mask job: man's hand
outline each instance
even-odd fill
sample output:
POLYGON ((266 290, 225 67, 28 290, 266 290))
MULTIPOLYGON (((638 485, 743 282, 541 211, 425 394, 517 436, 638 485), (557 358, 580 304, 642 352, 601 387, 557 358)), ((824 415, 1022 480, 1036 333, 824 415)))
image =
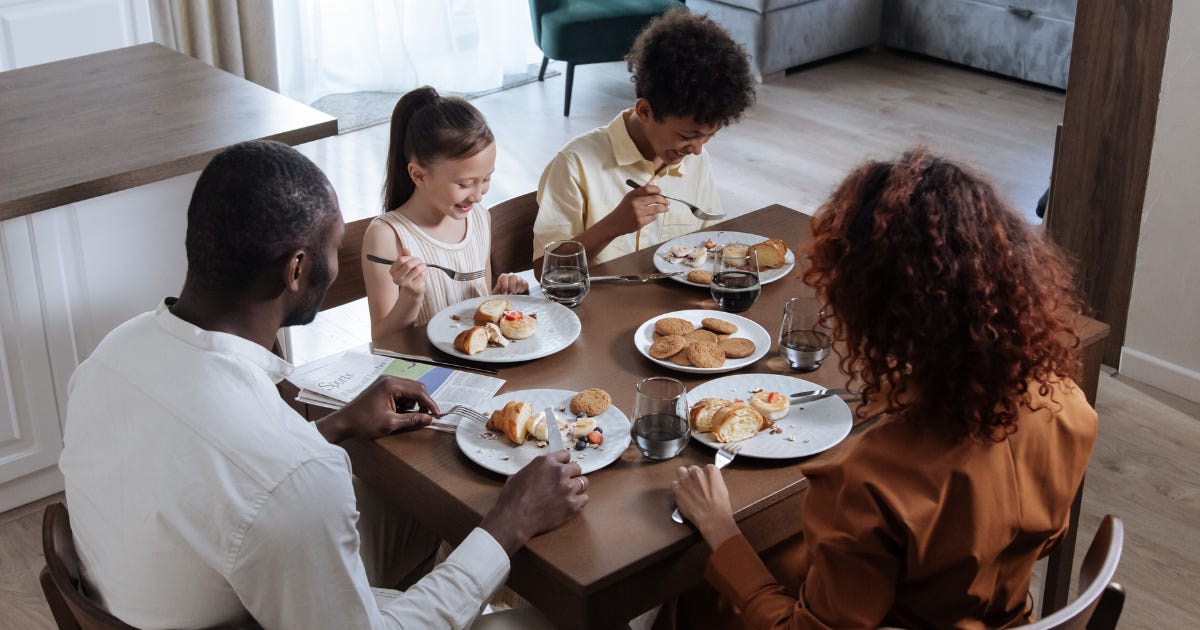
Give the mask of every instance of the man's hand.
POLYGON ((429 413, 439 413, 437 405, 428 395, 423 384, 416 381, 389 376, 381 376, 358 396, 338 411, 317 422, 317 428, 328 441, 335 444, 352 437, 374 439, 400 430, 425 426, 433 422, 429 413), (408 411, 415 407, 417 411, 408 411))
POLYGON ((494 508, 484 518, 479 526, 490 533, 510 556, 534 536, 558 527, 586 505, 588 481, 582 474, 578 464, 570 461, 570 455, 565 451, 557 451, 535 459, 508 479, 494 508))
POLYGON ((626 234, 634 232, 654 221, 657 215, 669 212, 668 200, 660 194, 660 190, 652 181, 644 186, 631 190, 604 220, 611 223, 612 231, 616 234, 626 234))
POLYGON ((672 485, 675 500, 682 516, 695 525, 711 548, 715 550, 727 539, 740 533, 732 514, 732 510, 728 493, 721 470, 710 464, 702 468, 698 466, 680 467, 677 471, 677 478, 672 485))
POLYGON ((497 279, 495 285, 492 290, 492 295, 509 294, 524 294, 528 292, 529 288, 528 283, 517 274, 501 274, 497 279))

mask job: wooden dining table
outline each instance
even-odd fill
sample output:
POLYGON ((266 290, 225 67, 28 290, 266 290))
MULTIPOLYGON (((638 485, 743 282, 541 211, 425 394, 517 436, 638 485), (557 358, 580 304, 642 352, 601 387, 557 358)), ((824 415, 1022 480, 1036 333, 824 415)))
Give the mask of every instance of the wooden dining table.
MULTIPOLYGON (((534 538, 514 556, 508 585, 540 610, 559 628, 615 628, 701 581, 709 550, 693 526, 672 522, 671 483, 679 466, 711 464, 715 451, 694 441, 669 462, 646 459, 631 445, 614 463, 589 475, 589 504, 563 526, 534 538)), ((563 350, 538 360, 498 366, 504 392, 546 388, 574 390, 597 387, 610 392, 615 406, 629 416, 633 410, 636 381, 647 376, 670 375, 692 388, 713 377, 670 370, 648 360, 635 349, 634 333, 643 322, 669 311, 716 308, 708 290, 667 279, 643 283, 596 283, 574 311, 583 325, 580 336, 563 350)), ((506 478, 481 468, 460 451, 452 434, 426 430, 346 443, 355 474, 425 526, 452 543, 460 542, 495 504, 506 478)), ((801 532, 806 481, 802 467, 829 456, 832 450, 803 459, 779 461, 741 457, 724 470, 735 518, 749 542, 760 551, 801 532)), ((811 239, 809 215, 775 204, 708 228, 780 238, 795 252, 801 252, 811 239)), ((813 292, 800 279, 804 258, 799 255, 795 268, 781 279, 763 286, 759 299, 742 316, 755 320, 775 337, 781 322, 784 301, 813 292)), ((791 371, 772 347, 763 357, 735 373, 789 374, 823 386, 842 387, 849 382, 832 356, 818 370, 804 374, 791 371)), ((1093 402, 1100 359, 1098 342, 1108 333, 1106 325, 1083 317, 1079 329, 1086 365, 1077 379, 1093 402)), ((377 348, 462 362, 435 349, 422 326, 378 341, 377 348)), ((653 247, 592 267, 593 276, 654 272, 653 247)), ((1073 541, 1057 571, 1070 576, 1073 541)), ((858 417, 853 433, 865 429, 858 417)))

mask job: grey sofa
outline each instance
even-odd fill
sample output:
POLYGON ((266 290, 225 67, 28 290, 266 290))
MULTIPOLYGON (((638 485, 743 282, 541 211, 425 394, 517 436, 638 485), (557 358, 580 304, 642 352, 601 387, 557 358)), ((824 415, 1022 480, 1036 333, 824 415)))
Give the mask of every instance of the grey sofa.
POLYGON ((1067 78, 1077 0, 687 0, 690 9, 707 14, 726 26, 751 54, 753 70, 760 80, 781 74, 785 69, 878 43, 1064 89, 1067 78))

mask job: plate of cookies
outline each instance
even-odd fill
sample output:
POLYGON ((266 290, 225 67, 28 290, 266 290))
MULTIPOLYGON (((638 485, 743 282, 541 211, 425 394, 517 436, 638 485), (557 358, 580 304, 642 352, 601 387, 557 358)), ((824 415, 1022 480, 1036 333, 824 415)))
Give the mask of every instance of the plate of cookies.
POLYGON ((641 325, 635 333, 634 341, 638 351, 655 363, 674 370, 691 373, 710 374, 733 371, 754 363, 770 349, 771 337, 759 324, 747 318, 719 311, 696 309, 670 312, 651 319, 641 325))
POLYGON ((853 424, 852 412, 846 402, 836 395, 803 404, 790 403, 789 396, 794 393, 822 388, 814 383, 790 376, 775 374, 737 374, 708 381, 688 391, 689 415, 693 439, 715 448, 734 442, 740 443, 739 457, 744 456, 768 459, 786 459, 804 457, 819 453, 840 443, 849 433, 853 424))
POLYGON ((523 295, 478 296, 450 306, 435 314, 426 325, 427 337, 439 350, 456 357, 486 363, 501 363, 525 361, 548 356, 571 345, 581 332, 581 324, 577 315, 565 306, 545 299, 523 295))
POLYGON ((548 453, 547 431, 558 430, 562 436, 564 445, 585 474, 601 469, 618 459, 631 442, 629 418, 611 403, 611 397, 604 390, 592 388, 578 392, 554 389, 531 389, 500 394, 478 409, 490 418, 486 426, 467 420, 461 421, 455 435, 460 450, 470 459, 486 469, 505 475, 514 474, 535 458, 548 453), (547 420, 546 409, 552 409, 556 418, 547 420))
POLYGON ((794 268, 795 256, 780 239, 764 237, 747 233, 728 231, 702 231, 681 236, 666 242, 659 246, 654 255, 654 264, 657 270, 664 273, 687 272, 681 275, 672 276, 672 280, 698 287, 709 287, 712 276, 712 254, 729 244, 741 244, 753 247, 758 255, 760 271, 760 283, 764 285, 784 277, 794 268))

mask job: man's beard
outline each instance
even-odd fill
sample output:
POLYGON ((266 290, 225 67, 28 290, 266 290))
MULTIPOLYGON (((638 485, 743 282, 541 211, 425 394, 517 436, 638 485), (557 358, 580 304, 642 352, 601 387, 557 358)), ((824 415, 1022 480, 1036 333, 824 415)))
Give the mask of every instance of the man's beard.
POLYGON ((329 267, 324 258, 314 256, 314 263, 302 301, 284 318, 283 327, 308 324, 312 322, 319 311, 325 294, 331 282, 329 267))

